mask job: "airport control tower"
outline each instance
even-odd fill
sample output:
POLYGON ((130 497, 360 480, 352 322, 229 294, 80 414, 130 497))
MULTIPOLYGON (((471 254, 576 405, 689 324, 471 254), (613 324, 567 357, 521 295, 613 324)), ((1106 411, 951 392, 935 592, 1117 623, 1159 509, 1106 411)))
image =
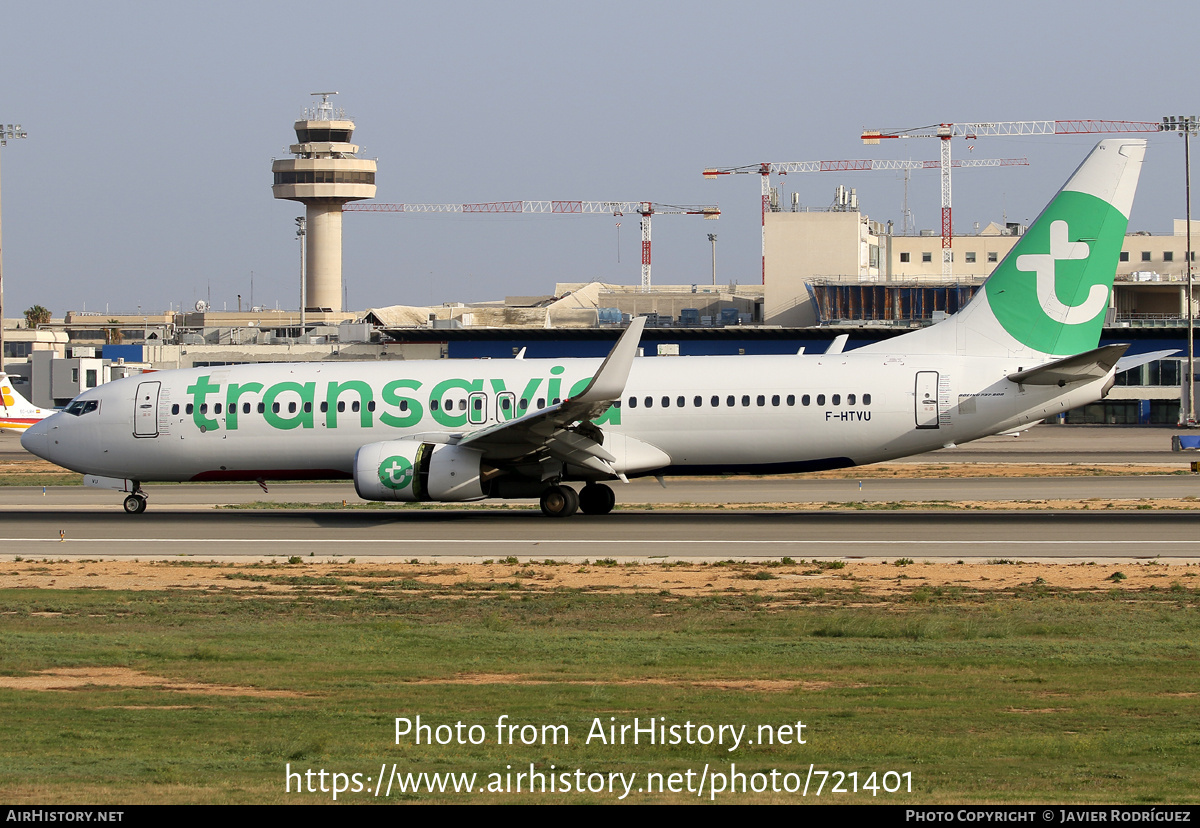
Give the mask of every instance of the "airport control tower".
POLYGON ((274 175, 273 194, 275 198, 300 201, 306 205, 306 310, 342 312, 342 207, 348 201, 373 198, 375 194, 376 161, 355 158, 359 146, 350 143, 355 124, 340 110, 335 110, 329 98, 337 92, 312 93, 321 97, 320 103, 304 112, 304 117, 294 123, 297 142, 289 147, 294 158, 274 160, 271 167, 274 175))

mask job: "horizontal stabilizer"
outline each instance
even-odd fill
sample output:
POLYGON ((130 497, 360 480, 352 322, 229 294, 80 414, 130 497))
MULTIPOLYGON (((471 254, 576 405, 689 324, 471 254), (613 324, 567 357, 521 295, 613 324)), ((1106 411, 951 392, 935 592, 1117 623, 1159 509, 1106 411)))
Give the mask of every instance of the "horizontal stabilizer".
POLYGON ((1129 344, 1115 344, 1101 347, 1084 353, 1056 360, 1045 364, 1008 375, 1008 379, 1021 385, 1052 385, 1063 386, 1070 383, 1089 381, 1102 378, 1112 371, 1124 353, 1129 348, 1129 344))
POLYGON ((1140 366, 1144 364, 1166 358, 1178 353, 1178 349, 1172 349, 1122 357, 1116 364, 1116 373, 1121 373, 1140 366))

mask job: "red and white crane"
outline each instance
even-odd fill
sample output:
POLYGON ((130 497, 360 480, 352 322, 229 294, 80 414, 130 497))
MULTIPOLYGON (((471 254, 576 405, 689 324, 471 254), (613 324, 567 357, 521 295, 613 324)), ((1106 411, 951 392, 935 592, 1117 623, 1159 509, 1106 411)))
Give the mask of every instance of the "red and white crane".
POLYGON ((976 122, 972 123, 943 123, 910 129, 892 130, 863 130, 861 137, 864 144, 875 145, 883 139, 900 138, 936 138, 941 140, 942 258, 942 273, 944 277, 952 276, 951 166, 950 138, 961 137, 971 140, 981 136, 1067 135, 1095 133, 1129 133, 1162 131, 1159 122, 1090 120, 1046 120, 1039 121, 976 122))
MULTIPOLYGON (((762 181, 762 199, 761 216, 762 252, 761 261, 762 283, 765 284, 765 218, 770 209, 769 205, 771 189, 770 176, 776 174, 848 171, 871 171, 904 170, 936 168, 942 165, 939 161, 885 160, 837 160, 771 163, 724 168, 706 168, 703 174, 706 179, 713 180, 722 175, 741 174, 759 174, 762 181)), ((953 162, 954 167, 986 167, 1028 165, 1027 158, 1013 159, 974 159, 953 162)))
POLYGON ((354 202, 346 204, 343 209, 347 212, 427 212, 450 213, 507 213, 598 214, 620 216, 626 213, 636 213, 641 216, 642 254, 641 286, 644 293, 651 289, 651 216, 656 215, 698 215, 706 219, 718 219, 721 212, 716 205, 681 206, 642 201, 508 201, 502 202, 452 204, 421 204, 354 202))

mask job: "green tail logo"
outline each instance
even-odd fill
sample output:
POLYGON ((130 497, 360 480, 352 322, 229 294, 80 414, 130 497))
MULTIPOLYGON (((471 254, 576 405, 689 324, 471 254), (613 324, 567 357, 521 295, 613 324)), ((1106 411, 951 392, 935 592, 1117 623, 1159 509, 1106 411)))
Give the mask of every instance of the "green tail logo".
POLYGON ((1011 336, 1025 346, 1047 354, 1076 354, 1092 349, 1098 345, 1116 266, 1127 226, 1127 217, 1106 201, 1090 194, 1064 190, 1057 196, 983 286, 995 317, 1011 336))

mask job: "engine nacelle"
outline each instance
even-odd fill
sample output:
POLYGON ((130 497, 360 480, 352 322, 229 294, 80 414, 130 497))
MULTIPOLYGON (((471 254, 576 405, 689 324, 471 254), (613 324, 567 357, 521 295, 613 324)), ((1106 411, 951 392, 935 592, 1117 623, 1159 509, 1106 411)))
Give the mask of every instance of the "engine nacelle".
POLYGON ((481 478, 481 451, 452 445, 413 441, 397 440, 364 445, 356 452, 353 477, 357 494, 365 500, 384 501, 465 501, 485 498, 481 478))

